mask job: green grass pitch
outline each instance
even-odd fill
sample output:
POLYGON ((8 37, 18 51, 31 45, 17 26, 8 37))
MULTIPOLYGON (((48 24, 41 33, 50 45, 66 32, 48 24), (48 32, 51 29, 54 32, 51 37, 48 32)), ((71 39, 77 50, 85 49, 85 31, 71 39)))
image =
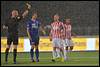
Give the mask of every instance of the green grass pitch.
POLYGON ((52 53, 50 52, 40 52, 39 57, 40 55, 39 59, 40 57, 40 62, 31 62, 30 59, 30 53, 26 52, 28 53, 18 53, 17 56, 17 64, 13 64, 13 54, 11 53, 9 53, 8 60, 8 64, 5 63, 5 54, 3 53, 1 53, 1 66, 99 66, 99 52, 97 51, 93 52, 95 51, 91 52, 93 51, 89 52, 81 52, 83 51, 79 52, 73 52, 75 51, 72 52, 67 54, 69 58, 66 62, 59 62, 61 61, 53 62, 51 61, 52 55, 52 53))

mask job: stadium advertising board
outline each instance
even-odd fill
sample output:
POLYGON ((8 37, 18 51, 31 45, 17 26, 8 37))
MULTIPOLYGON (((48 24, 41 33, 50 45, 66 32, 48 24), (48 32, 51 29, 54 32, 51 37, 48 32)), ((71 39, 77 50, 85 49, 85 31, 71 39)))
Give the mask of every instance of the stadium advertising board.
MULTIPOLYGON (((19 52, 23 52, 24 50, 24 38, 19 38, 19 42, 17 51, 19 52)), ((7 45, 7 38, 1 38, 1 52, 5 52, 6 47, 7 45)), ((14 51, 13 50, 13 45, 11 45, 10 52, 14 51)))
MULTIPOLYGON (((72 38, 74 44, 74 48, 73 51, 81 51, 94 50, 99 50, 99 38, 72 38)), ((42 37, 40 38, 39 49, 41 51, 52 51, 52 43, 49 39, 48 37, 42 37)), ((20 37, 19 39, 18 52, 29 52, 31 47, 30 46, 30 42, 28 38, 22 38, 20 37)), ((1 38, 1 52, 5 52, 6 45, 7 43, 7 39, 5 38, 1 38)), ((13 49, 11 47, 10 51, 13 51, 13 49)), ((12 47, 14 45, 10 46, 12 47)))

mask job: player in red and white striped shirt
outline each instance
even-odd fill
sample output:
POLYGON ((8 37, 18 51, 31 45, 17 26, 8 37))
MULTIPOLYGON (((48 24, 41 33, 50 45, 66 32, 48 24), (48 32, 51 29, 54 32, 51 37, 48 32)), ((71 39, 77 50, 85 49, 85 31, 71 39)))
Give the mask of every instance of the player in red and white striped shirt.
POLYGON ((62 62, 66 61, 67 56, 66 55, 65 43, 65 39, 66 35, 65 34, 65 29, 66 31, 64 24, 63 25, 61 31, 61 32, 60 36, 61 34, 60 39, 60 46, 61 56, 61 60, 62 62))
POLYGON ((61 36, 60 27, 62 24, 62 22, 58 21, 59 22, 56 21, 51 24, 52 29, 51 30, 52 38, 60 38, 61 36))
MULTIPOLYGON (((65 53, 70 52, 73 50, 73 46, 74 46, 71 36, 72 38, 72 31, 71 33, 72 28, 71 23, 71 19, 66 19, 65 22, 64 27, 65 25, 65 33, 66 37, 65 42, 65 49, 66 49, 65 53), (67 49, 70 48, 69 50, 67 49)), ((67 60, 66 56, 65 57, 67 60)), ((74 35, 74 34, 73 33, 73 35, 74 35)))
POLYGON ((65 41, 66 39, 66 49, 67 51, 69 46, 71 51, 72 49, 73 51, 73 43, 71 38, 72 34, 71 36, 72 32, 71 34, 72 27, 71 24, 71 19, 66 19, 65 22, 64 27, 65 25, 65 31, 66 37, 65 41))
POLYGON ((59 15, 57 14, 55 15, 54 16, 54 21, 51 25, 50 39, 51 41, 52 39, 53 45, 53 61, 56 61, 54 60, 56 57, 60 57, 60 48, 61 44, 60 43, 61 39, 60 41, 61 35, 61 31, 63 24, 63 23, 59 21, 59 15))

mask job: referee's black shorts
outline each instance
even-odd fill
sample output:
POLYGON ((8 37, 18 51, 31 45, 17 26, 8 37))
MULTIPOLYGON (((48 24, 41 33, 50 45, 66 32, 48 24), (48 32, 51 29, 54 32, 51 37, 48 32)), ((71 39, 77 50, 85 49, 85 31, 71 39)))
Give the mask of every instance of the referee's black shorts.
POLYGON ((7 45, 11 45, 12 41, 13 43, 13 45, 18 45, 18 34, 9 34, 7 37, 7 45))

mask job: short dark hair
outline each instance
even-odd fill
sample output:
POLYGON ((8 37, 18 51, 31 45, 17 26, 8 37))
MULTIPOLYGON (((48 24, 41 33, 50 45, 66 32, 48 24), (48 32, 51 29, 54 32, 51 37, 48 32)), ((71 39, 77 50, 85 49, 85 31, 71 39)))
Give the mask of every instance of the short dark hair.
POLYGON ((33 15, 38 13, 36 12, 35 10, 32 14, 33 15))

